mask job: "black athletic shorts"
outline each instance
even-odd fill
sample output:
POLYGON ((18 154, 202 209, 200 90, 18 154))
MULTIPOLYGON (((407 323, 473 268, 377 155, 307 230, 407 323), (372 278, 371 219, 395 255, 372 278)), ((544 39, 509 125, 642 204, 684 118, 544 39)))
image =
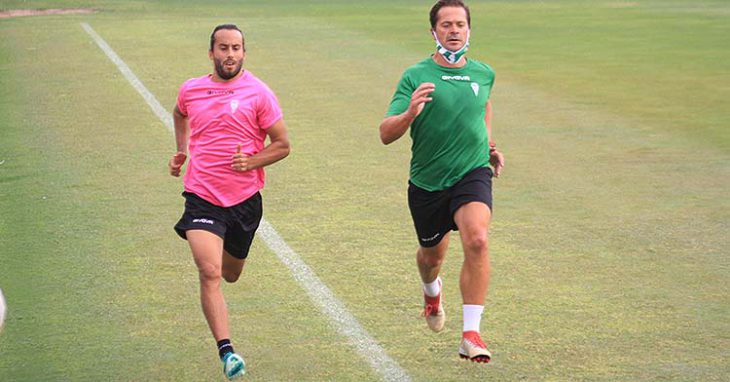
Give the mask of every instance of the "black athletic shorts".
POLYGON ((492 210, 492 169, 488 167, 482 167, 473 170, 465 175, 459 182, 444 190, 431 192, 418 187, 409 181, 408 196, 408 202, 418 238, 419 244, 423 247, 435 247, 449 231, 458 230, 453 217, 458 208, 469 202, 481 202, 485 204, 492 210))
POLYGON ((262 217, 262 197, 258 192, 245 201, 230 207, 220 207, 205 200, 193 193, 183 192, 185 200, 185 209, 183 215, 174 228, 179 236, 186 240, 186 230, 204 230, 215 234, 224 240, 224 250, 238 259, 246 259, 255 233, 262 217))

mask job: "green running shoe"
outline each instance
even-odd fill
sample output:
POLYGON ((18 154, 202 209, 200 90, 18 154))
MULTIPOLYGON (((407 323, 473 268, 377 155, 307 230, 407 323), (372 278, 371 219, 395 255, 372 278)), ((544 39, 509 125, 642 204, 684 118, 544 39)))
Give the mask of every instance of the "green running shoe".
POLYGON ((224 364, 223 370, 225 375, 229 380, 233 380, 241 378, 245 373, 245 363, 243 359, 240 355, 230 352, 223 356, 222 361, 224 364))

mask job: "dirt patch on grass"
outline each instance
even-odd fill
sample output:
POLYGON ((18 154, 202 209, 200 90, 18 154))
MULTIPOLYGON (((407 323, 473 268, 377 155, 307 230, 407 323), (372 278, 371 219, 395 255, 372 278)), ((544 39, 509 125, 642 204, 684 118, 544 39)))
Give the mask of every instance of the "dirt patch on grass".
POLYGON ((28 16, 51 15, 76 14, 88 14, 97 12, 95 9, 87 8, 76 8, 72 9, 20 9, 14 10, 0 11, 0 19, 7 18, 28 16))

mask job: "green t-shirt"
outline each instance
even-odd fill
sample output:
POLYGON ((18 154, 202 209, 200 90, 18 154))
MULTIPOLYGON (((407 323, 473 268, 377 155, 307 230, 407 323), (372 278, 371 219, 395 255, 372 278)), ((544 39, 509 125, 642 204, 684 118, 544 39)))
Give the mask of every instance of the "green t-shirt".
POLYGON ((423 82, 435 83, 435 89, 431 94, 432 101, 425 103, 423 110, 410 126, 412 156, 410 170, 410 181, 420 188, 430 191, 443 190, 458 182, 469 172, 476 168, 489 166, 489 139, 485 122, 485 109, 495 78, 494 72, 490 66, 474 60, 467 59, 467 64, 459 68, 451 68, 440 66, 430 57, 407 69, 399 82, 386 116, 399 115, 408 109, 413 91, 423 82))

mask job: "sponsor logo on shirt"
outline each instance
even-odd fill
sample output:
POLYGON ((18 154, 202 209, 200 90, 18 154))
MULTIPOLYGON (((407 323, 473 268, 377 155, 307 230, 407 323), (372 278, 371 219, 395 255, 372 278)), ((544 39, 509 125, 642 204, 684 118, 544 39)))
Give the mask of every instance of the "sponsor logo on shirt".
POLYGON ((479 90, 479 84, 472 82, 471 85, 471 87, 473 91, 475 96, 478 96, 479 90))
POLYGON ((200 223, 212 225, 214 224, 214 221, 209 219, 199 218, 201 219, 193 219, 192 223, 200 223))
POLYGON ((236 110, 239 105, 239 101, 237 100, 232 100, 230 103, 231 113, 235 113, 236 110))
POLYGON ((211 89, 213 90, 208 90, 207 93, 209 95, 229 95, 234 94, 234 90, 226 89, 211 89))
POLYGON ((453 76, 443 75, 441 77, 442 80, 446 81, 450 80, 463 81, 471 81, 470 76, 463 76, 457 75, 453 76))

